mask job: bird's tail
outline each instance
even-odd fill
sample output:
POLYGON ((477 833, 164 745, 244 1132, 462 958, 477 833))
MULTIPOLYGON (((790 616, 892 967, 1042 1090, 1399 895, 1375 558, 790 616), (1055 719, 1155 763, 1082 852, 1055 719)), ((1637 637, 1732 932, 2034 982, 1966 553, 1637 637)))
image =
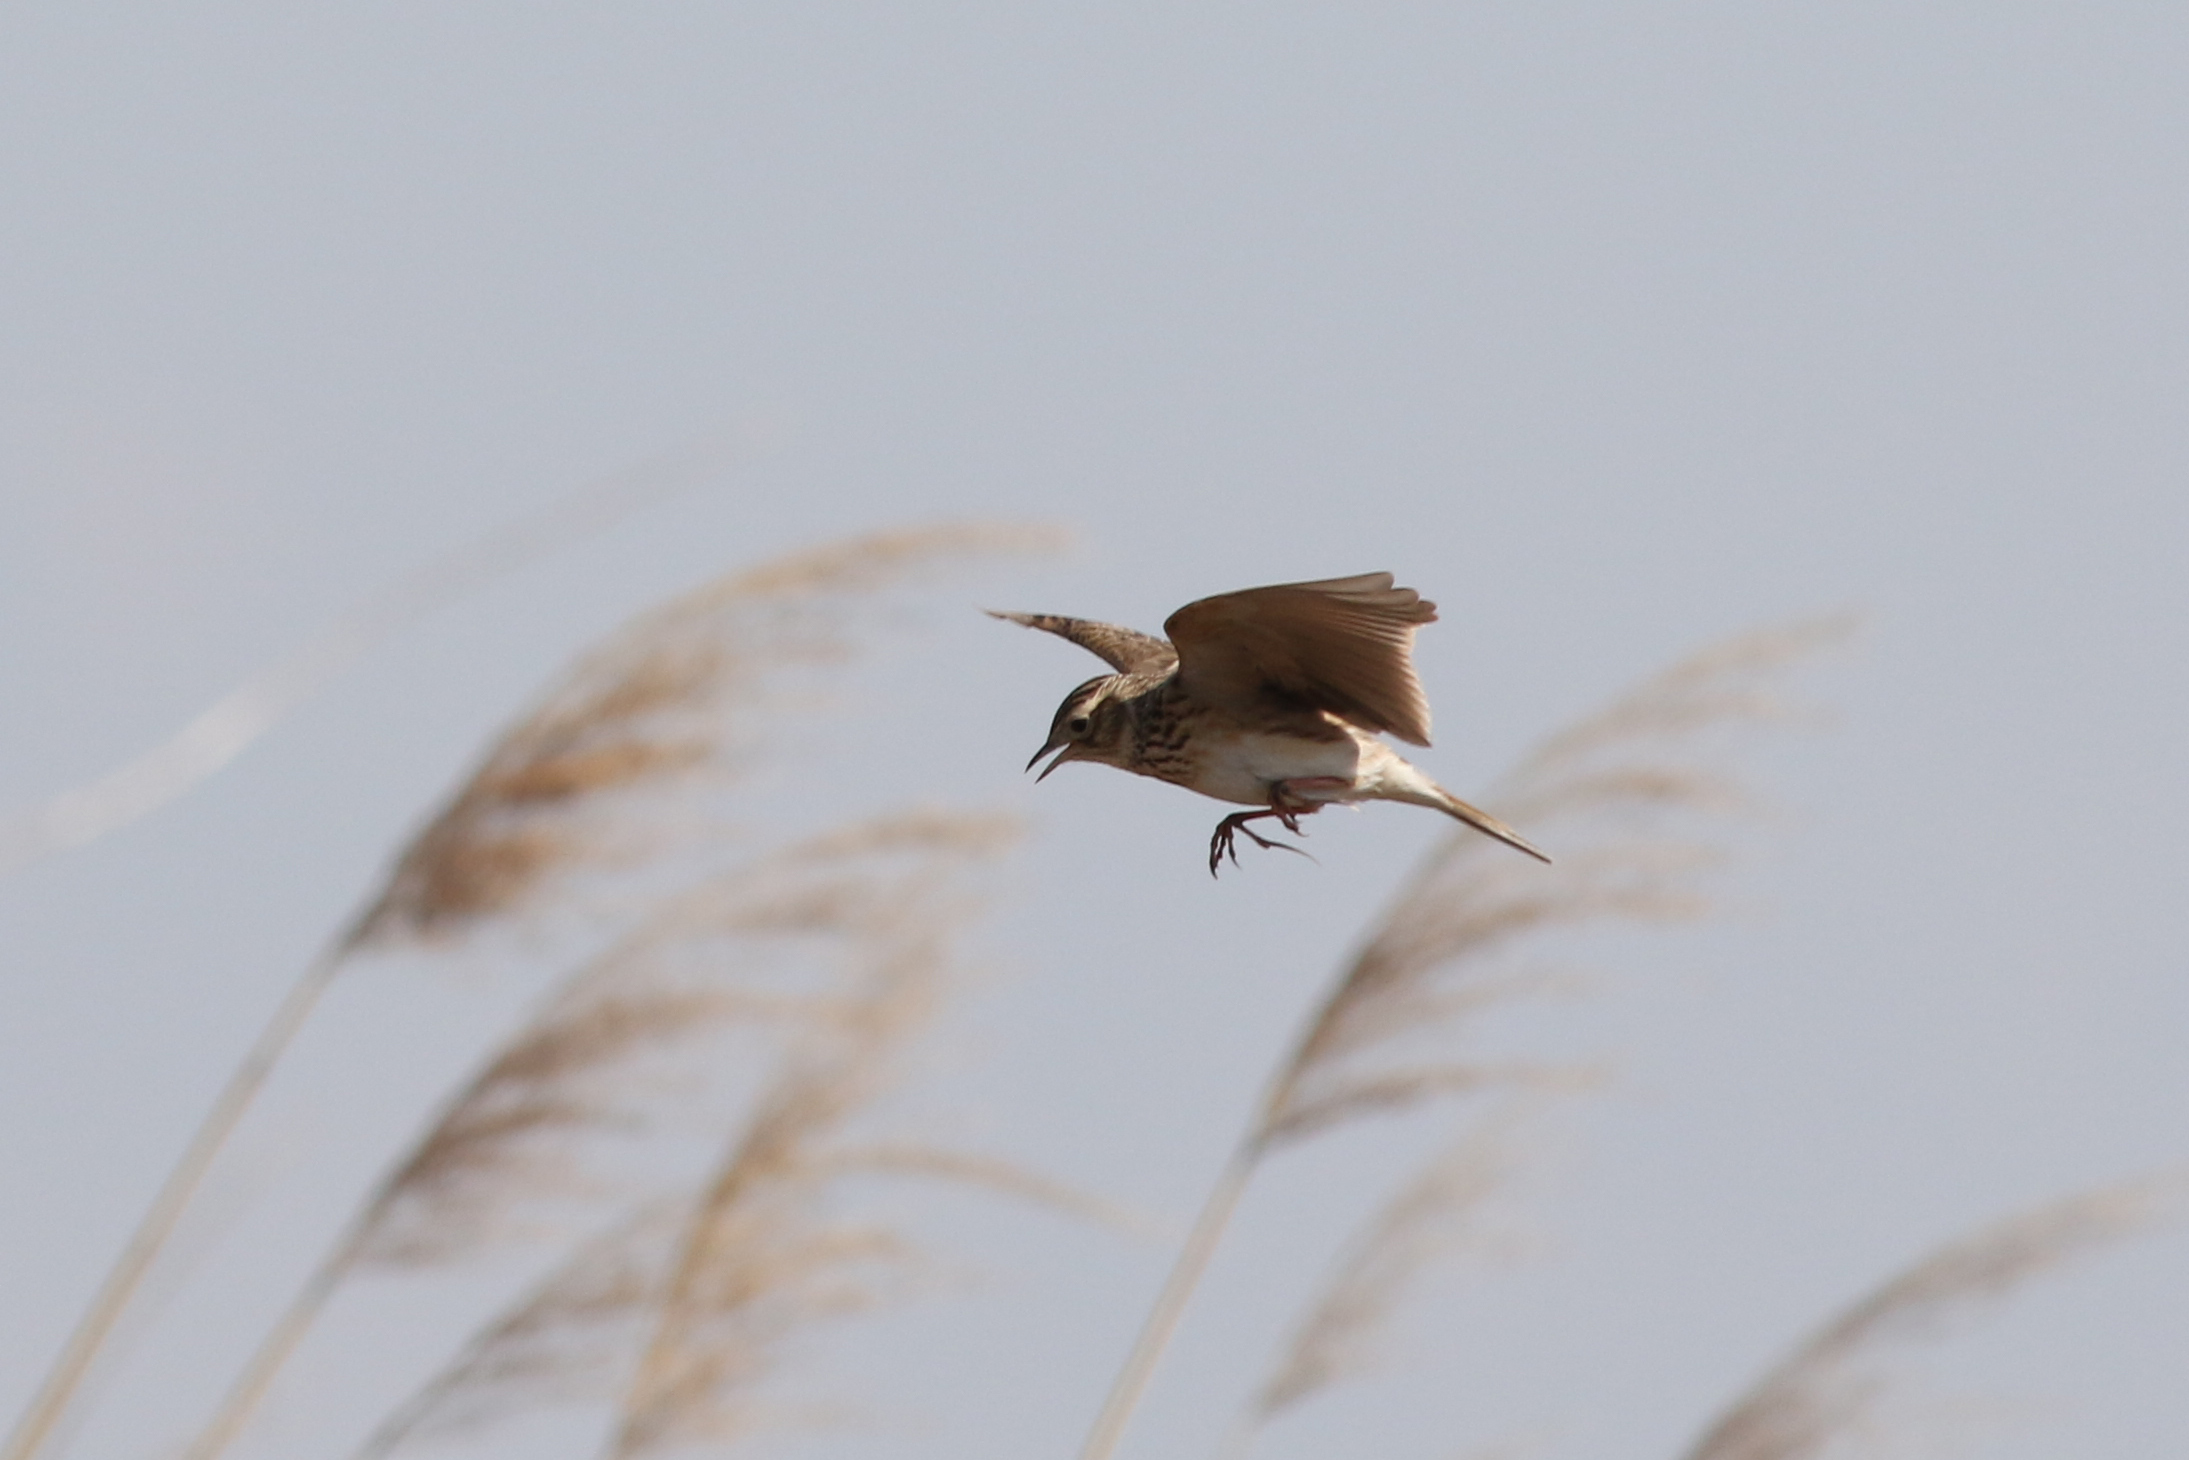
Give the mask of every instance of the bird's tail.
POLYGON ((1431 805, 1469 826, 1546 864, 1552 863, 1551 857, 1501 820, 1458 798, 1439 786, 1432 786, 1436 799, 1424 798, 1422 804, 1431 805))
POLYGON ((1384 799, 1419 805, 1439 810, 1471 827, 1547 864, 1553 859, 1504 822, 1453 795, 1381 743, 1361 737, 1364 742, 1360 777, 1364 787, 1355 794, 1364 799, 1384 799))

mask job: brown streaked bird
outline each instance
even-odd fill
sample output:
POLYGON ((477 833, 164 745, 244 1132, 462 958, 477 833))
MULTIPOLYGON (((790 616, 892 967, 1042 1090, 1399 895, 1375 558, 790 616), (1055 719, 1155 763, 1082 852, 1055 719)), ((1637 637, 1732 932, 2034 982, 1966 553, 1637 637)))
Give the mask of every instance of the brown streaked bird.
POLYGON ((1071 692, 1055 714, 1047 742, 1026 768, 1055 753, 1039 780, 1067 761, 1093 761, 1180 785, 1219 800, 1262 808, 1225 817, 1211 839, 1209 865, 1213 876, 1241 832, 1262 848, 1300 850, 1257 834, 1247 823, 1272 817, 1298 835, 1299 819, 1329 804, 1386 799, 1434 808, 1543 862, 1551 859, 1505 823, 1447 792, 1375 737, 1381 732, 1427 747, 1431 715, 1410 660, 1414 630, 1436 619, 1435 606, 1383 572, 1345 578, 1253 588, 1197 600, 1176 611, 1164 624, 1167 641, 1117 626, 1064 616, 989 611, 992 616, 1055 634, 1095 653, 1118 672, 1089 680, 1071 692))

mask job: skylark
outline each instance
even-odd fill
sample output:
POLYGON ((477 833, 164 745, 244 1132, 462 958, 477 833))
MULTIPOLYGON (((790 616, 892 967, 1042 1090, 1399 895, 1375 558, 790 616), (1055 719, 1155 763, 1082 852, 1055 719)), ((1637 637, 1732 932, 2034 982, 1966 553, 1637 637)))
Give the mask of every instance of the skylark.
POLYGON ((1411 663, 1413 633, 1436 618, 1435 606, 1382 572, 1345 578, 1254 588, 1200 599, 1178 610, 1164 624, 1167 640, 1108 624, 1057 615, 991 612, 994 616, 1061 636, 1101 657, 1118 672, 1086 681, 1068 695, 1054 717, 1048 740, 1026 768, 1055 753, 1040 779, 1067 761, 1093 761, 1171 782, 1219 800, 1263 808, 1224 817, 1211 838, 1209 864, 1213 876, 1241 833, 1263 848, 1300 850, 1257 834, 1247 823, 1272 817, 1298 835, 1300 819, 1327 804, 1383 799, 1431 807, 1546 863, 1550 858, 1501 821, 1447 792, 1375 737, 1382 731, 1419 746, 1429 745, 1430 712, 1411 663))

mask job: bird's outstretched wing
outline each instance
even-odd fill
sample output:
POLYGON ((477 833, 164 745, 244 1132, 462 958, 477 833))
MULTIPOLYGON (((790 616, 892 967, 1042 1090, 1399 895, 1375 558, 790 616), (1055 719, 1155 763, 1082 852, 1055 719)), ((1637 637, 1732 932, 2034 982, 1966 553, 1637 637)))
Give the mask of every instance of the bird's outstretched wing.
POLYGON ((1388 732, 1415 745, 1429 744, 1430 712, 1410 661, 1415 628, 1436 620, 1435 606, 1410 589, 1397 587, 1388 572, 1256 588, 1200 599, 1176 611, 1164 625, 1179 657, 1181 685, 1195 698, 1246 712, 1275 700, 1321 708, 1366 729, 1388 732))
POLYGON ((1121 673, 1164 672, 1177 662, 1177 653, 1167 641, 1123 627, 1064 616, 987 610, 990 616, 1056 634, 1096 654, 1121 673))

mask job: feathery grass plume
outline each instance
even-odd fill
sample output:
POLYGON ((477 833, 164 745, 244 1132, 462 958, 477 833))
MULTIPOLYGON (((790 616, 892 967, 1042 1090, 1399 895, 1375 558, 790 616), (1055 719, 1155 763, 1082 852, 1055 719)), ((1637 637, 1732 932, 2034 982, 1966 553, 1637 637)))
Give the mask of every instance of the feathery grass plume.
POLYGON ((645 1204, 624 1220, 591 1237, 542 1282, 469 1340, 461 1352, 383 1421, 353 1454, 352 1460, 381 1460, 415 1441, 454 1436, 489 1426, 515 1412, 544 1404, 613 1403, 630 1351, 646 1338, 646 1319, 676 1252, 676 1237, 689 1220, 689 1202, 645 1204))
POLYGON ((1770 687, 1774 675, 1846 633, 1846 624, 1830 622, 1740 636, 1682 661, 1540 745, 1485 798, 1498 814, 1558 842, 1561 857, 1555 869, 1517 861, 1480 836, 1455 833, 1432 851, 1326 996, 1270 1089, 1253 1140, 1273 1144, 1449 1091, 1466 1091, 1547 1074, 1452 1061, 1406 1062, 1403 1056, 1429 1033, 1450 1030, 1480 1011, 1542 987, 1541 980, 1514 972, 1499 957, 1524 938, 1604 920, 1667 922, 1695 919, 1708 909, 1698 875, 1723 859, 1719 848, 1695 834, 1698 816, 1723 815, 1748 805, 1746 792, 1723 769, 1725 731, 1788 718, 1791 707, 1770 687))
POLYGON ((734 1155, 709 1186, 685 1232, 650 1335, 622 1400, 610 1453, 619 1460, 688 1444, 727 1442, 753 1430, 760 1415, 755 1389, 781 1340, 806 1321, 862 1310, 880 1299, 880 1286, 911 1254, 902 1237, 883 1226, 828 1221, 820 1205, 830 1178, 856 1168, 833 1157, 825 1142, 878 1088, 889 1046, 924 1022, 934 995, 933 970, 909 962, 889 972, 827 1048, 807 1049, 764 1101, 734 1155))
POLYGON ((1449 1143, 1379 1210, 1342 1252, 1328 1280, 1287 1341, 1281 1359, 1256 1396, 1237 1437, 1233 1453, 1242 1453, 1254 1430, 1275 1415, 1330 1386, 1372 1370, 1391 1314, 1424 1270, 1464 1241, 1463 1223, 1505 1187, 1516 1161, 1510 1131, 1471 1129, 1449 1143))
MULTIPOLYGON (((485 1331, 366 1442, 359 1460, 376 1460, 419 1438, 489 1421, 533 1404, 611 1398, 616 1409, 608 1453, 620 1457, 733 1438, 761 1425, 771 1412, 755 1389, 774 1366, 782 1342, 811 1323, 861 1309, 878 1300, 912 1255, 907 1240, 884 1226, 843 1221, 830 1213, 832 1189, 845 1177, 906 1171, 1089 1207, 1087 1199, 993 1161, 857 1137, 854 1128, 894 1079, 907 1043, 923 1027, 953 976, 953 942, 969 911, 944 877, 913 876, 867 897, 822 900, 837 910, 845 967, 838 997, 817 1002, 721 1163, 669 1221, 651 1217, 629 1223, 590 1245, 485 1331)), ((871 845, 874 833, 858 829, 814 847, 871 845)), ((919 829, 917 823, 886 823, 892 842, 919 829)))
POLYGON ((587 1136, 633 1137, 660 1123, 664 1098, 681 1105, 690 1092, 685 1082, 644 1078, 676 1054, 706 1055, 727 1024, 812 1022, 838 1018, 841 995, 797 984, 800 946, 867 935, 867 924, 971 862, 990 857, 1018 836, 1009 818, 922 810, 875 818, 721 874, 664 901, 638 929, 565 980, 533 1019, 492 1056, 407 1154, 383 1178, 268 1333, 189 1452, 193 1460, 218 1454, 233 1439, 335 1291, 360 1266, 436 1266, 472 1256, 520 1227, 515 1213, 546 1198, 593 1195, 614 1185, 583 1169, 587 1136))
POLYGON ((44 1445, 211 1165, 291 1042, 352 954, 401 941, 446 941, 490 919, 517 913, 552 875, 610 842, 604 812, 625 793, 662 785, 729 750, 749 748, 759 730, 759 710, 774 673, 839 658, 847 649, 841 617, 847 601, 952 557, 1040 548, 1057 540, 1048 530, 973 524, 933 526, 867 535, 789 556, 719 580, 645 615, 578 662, 533 712, 502 736, 475 772, 399 854, 388 877, 347 931, 301 973, 219 1093, 0 1451, 0 1460, 31 1460, 44 1445))
POLYGON ((1555 867, 1528 861, 1468 830, 1457 830, 1433 849, 1327 992, 1268 1082, 1248 1129, 1219 1173, 1081 1450, 1081 1460, 1108 1460, 1261 1160, 1281 1146, 1366 1116, 1401 1110, 1444 1094, 1573 1083, 1573 1071, 1457 1058, 1450 1050, 1472 1016, 1545 985, 1506 958, 1528 938, 1609 919, 1662 922, 1696 917, 1705 907, 1697 879, 1719 856, 1688 827, 1697 816, 1740 808, 1746 799, 1721 768, 1726 731, 1787 717, 1789 707, 1771 690, 1775 675, 1848 632, 1842 621, 1744 635, 1689 657, 1543 742, 1484 798, 1488 809, 1559 849, 1555 867))
POLYGON ((1935 1251, 1867 1295, 1814 1333, 1716 1420, 1686 1454, 1686 1460, 1812 1460, 1836 1440, 1848 1437, 1872 1417, 1890 1379, 1880 1366, 1892 1346, 1933 1333, 1988 1301, 1998 1300, 2032 1277, 2101 1245, 2135 1234, 2164 1218, 2180 1218, 2182 1197, 2189 1186, 2178 1173, 2085 1192, 2014 1216, 1935 1251))
POLYGON ((385 1182, 366 1210, 360 1254, 368 1262, 413 1265, 461 1258, 512 1227, 512 1207, 526 1197, 571 1187, 574 1139, 589 1132, 625 1133, 654 1119, 650 1096, 684 1102, 684 1083, 638 1080, 638 1065, 704 1042, 727 1024, 794 1024, 830 1015, 835 997, 787 978, 788 945, 845 936, 904 893, 896 864, 911 858, 921 879, 993 855, 1018 837, 1017 824, 1008 817, 920 810, 873 818, 731 870, 663 904, 640 930, 573 976, 532 1022, 493 1058, 385 1182))
POLYGON ((603 799, 660 781, 749 747, 759 730, 758 715, 724 716, 724 709, 765 710, 769 675, 795 666, 829 662, 846 653, 842 616, 845 601, 947 557, 1031 549, 1055 543, 1052 533, 976 523, 873 534, 780 559, 712 583, 650 612, 578 662, 560 685, 495 745, 475 773, 414 838, 348 938, 354 947, 401 937, 442 937, 515 905, 559 869, 602 844, 595 813, 603 799))

